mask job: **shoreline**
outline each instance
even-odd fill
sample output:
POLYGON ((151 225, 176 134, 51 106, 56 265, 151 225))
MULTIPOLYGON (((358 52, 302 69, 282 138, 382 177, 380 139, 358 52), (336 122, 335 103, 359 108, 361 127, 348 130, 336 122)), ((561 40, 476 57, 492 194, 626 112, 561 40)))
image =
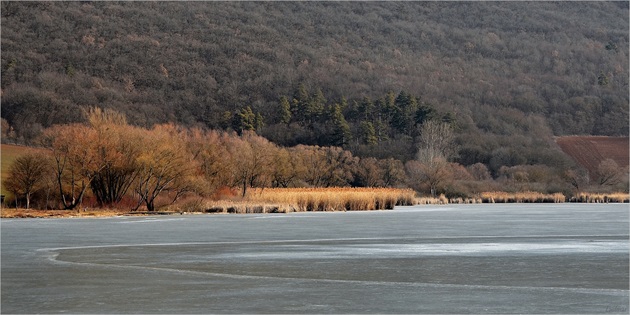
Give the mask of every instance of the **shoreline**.
MULTIPOLYGON (((144 211, 134 211, 119 209, 106 209, 92 208, 80 210, 45 210, 18 208, 2 208, 0 211, 0 219, 41 218, 102 218, 124 216, 136 216, 140 217, 147 216, 189 215, 204 215, 257 214, 287 213, 298 212, 338 212, 361 211, 390 211, 394 209, 364 210, 344 210, 322 211, 297 211, 295 207, 290 209, 294 211, 272 211, 279 208, 274 206, 261 206, 246 207, 241 211, 228 211, 228 207, 222 211, 216 211, 216 209, 207 209, 203 211, 171 210, 160 210, 152 212, 144 211)), ((434 202, 429 202, 424 198, 413 205, 416 206, 432 205, 473 204, 548 204, 552 202, 520 202, 516 201, 504 202, 445 202, 438 200, 434 202)), ((579 201, 559 202, 571 204, 579 203, 584 204, 629 204, 628 199, 621 202, 606 202, 599 200, 595 200, 585 201, 579 201)))

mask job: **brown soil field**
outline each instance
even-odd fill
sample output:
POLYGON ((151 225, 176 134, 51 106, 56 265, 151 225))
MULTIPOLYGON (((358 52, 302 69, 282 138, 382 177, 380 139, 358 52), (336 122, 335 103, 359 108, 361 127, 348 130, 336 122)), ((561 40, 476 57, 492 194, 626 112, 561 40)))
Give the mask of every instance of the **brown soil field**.
POLYGON ((597 171, 598 165, 604 160, 609 158, 614 160, 620 167, 629 166, 629 137, 584 136, 567 136, 556 138, 556 142, 564 152, 570 156, 581 166, 588 170, 589 173, 592 177, 597 171))

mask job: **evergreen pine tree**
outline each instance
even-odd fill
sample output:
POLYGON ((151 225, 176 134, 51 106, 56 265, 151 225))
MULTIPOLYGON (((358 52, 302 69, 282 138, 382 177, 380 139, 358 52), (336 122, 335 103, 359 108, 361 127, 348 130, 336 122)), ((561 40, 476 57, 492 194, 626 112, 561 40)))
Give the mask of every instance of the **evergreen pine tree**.
POLYGON ((332 115, 333 131, 331 137, 331 141, 333 145, 338 146, 343 146, 348 143, 352 135, 350 129, 349 125, 346 120, 343 114, 339 105, 335 104, 333 108, 333 117, 332 115))
POLYGON ((291 110, 291 106, 287 97, 286 96, 282 96, 280 100, 280 110, 279 108, 280 115, 280 122, 288 125, 291 121, 292 115, 291 110))
POLYGON ((374 145, 378 143, 378 139, 376 135, 376 131, 372 123, 368 121, 362 121, 360 126, 361 130, 361 136, 363 144, 370 145, 374 145))

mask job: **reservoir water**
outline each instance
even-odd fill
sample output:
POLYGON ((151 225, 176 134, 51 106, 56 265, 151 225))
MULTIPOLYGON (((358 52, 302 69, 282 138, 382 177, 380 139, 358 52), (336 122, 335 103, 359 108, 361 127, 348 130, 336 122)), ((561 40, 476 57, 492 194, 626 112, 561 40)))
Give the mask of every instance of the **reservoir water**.
POLYGON ((400 207, 389 211, 229 215, 192 215, 132 217, 44 219, 1 219, 1 313, 359 313, 465 313, 628 314, 629 294, 629 213, 627 204, 485 204, 400 207))

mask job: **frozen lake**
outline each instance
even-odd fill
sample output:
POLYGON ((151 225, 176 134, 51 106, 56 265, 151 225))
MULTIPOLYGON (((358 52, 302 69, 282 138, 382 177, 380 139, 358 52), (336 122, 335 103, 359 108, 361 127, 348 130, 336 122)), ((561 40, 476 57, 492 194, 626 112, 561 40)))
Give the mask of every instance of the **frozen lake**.
POLYGON ((49 219, 1 219, 1 313, 432 313, 628 313, 629 295, 629 207, 623 204, 487 204, 403 207, 387 211, 359 212, 228 215, 195 215, 136 217, 49 219))

